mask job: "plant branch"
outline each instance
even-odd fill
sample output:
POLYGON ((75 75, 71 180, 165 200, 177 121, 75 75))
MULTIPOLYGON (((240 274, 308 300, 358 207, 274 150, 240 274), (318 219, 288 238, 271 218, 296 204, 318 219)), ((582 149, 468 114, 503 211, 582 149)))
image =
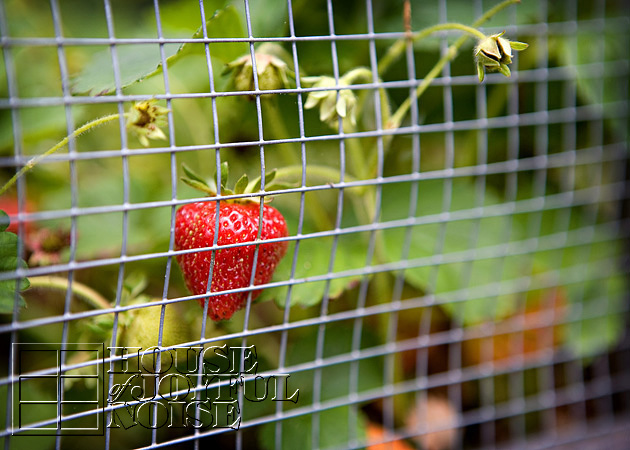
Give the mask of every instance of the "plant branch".
POLYGON ((474 27, 478 27, 480 26, 490 19, 495 15, 510 5, 520 3, 521 0, 506 0, 496 5, 492 8, 487 11, 478 19, 471 25, 474 27))
POLYGON ((439 24, 429 27, 417 32, 406 38, 400 39, 393 44, 379 63, 378 68, 378 73, 382 76, 393 63, 395 61, 401 56, 405 49, 407 42, 416 42, 433 34, 440 31, 453 30, 458 30, 473 36, 479 39, 485 39, 486 36, 476 28, 458 23, 445 23, 443 24, 439 24))
MULTIPOLYGON (((110 309, 112 306, 101 294, 89 287, 74 280, 71 285, 72 293, 82 300, 96 309, 110 309)), ((42 277, 33 277, 29 278, 30 284, 30 289, 34 288, 49 289, 67 291, 70 285, 67 278, 52 276, 44 276, 42 277)))
MULTIPOLYGON (((405 100, 391 117, 385 128, 388 129, 398 129, 401 125, 402 121, 408 112, 412 101, 417 101, 419 97, 423 94, 432 82, 439 74, 446 64, 456 57, 460 48, 466 41, 470 35, 480 38, 485 38, 485 35, 476 29, 499 12, 509 6, 516 3, 520 3, 520 0, 506 0, 487 11, 469 27, 461 24, 456 24, 450 23, 437 25, 421 31, 412 37, 413 40, 417 40, 441 29, 455 29, 466 32, 467 35, 462 36, 450 46, 446 52, 435 65, 417 87, 413 97, 409 97, 405 100)), ((381 73, 381 67, 384 70, 403 52, 407 40, 403 39, 396 42, 392 47, 379 66, 379 73, 381 73)), ((383 139, 383 147, 387 152, 394 135, 386 135, 383 139)), ((372 173, 376 164, 376 159, 373 155, 369 166, 372 173)))

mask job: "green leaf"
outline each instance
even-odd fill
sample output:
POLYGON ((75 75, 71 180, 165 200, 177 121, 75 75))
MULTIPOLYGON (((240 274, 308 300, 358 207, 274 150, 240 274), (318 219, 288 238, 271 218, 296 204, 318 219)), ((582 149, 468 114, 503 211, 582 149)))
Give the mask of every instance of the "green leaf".
MULTIPOLYGON (((243 17, 234 6, 229 6, 225 8, 217 11, 213 17, 208 21, 206 26, 208 38, 245 38, 247 35, 243 27, 243 17)), ((248 52, 249 48, 248 44, 244 42, 231 42, 229 43, 210 44, 210 51, 211 57, 218 59, 227 64, 235 59, 248 52)), ((192 48, 189 50, 201 54, 205 54, 205 46, 200 44, 183 44, 192 48)), ((198 39, 203 39, 203 29, 200 27, 192 37, 198 39)))
POLYGON ((251 193, 255 193, 260 191, 261 187, 261 177, 257 177, 257 178, 251 181, 248 185, 246 189, 246 192, 251 193))
POLYGON ((193 171, 184 163, 182 163, 182 168, 186 176, 192 180, 194 180, 203 184, 208 184, 207 181, 193 171))
POLYGON ((280 182, 273 182, 275 183, 268 184, 265 189, 267 191, 272 191, 277 190, 288 189, 296 186, 288 183, 280 182))
MULTIPOLYGON (((227 186, 229 171, 229 166, 226 160, 222 162, 220 167, 221 169, 221 192, 223 193, 227 191, 227 186)), ((216 171, 212 179, 216 180, 217 176, 216 171)))
MULTIPOLYGON (((608 351, 617 344, 623 335, 628 284, 628 280, 619 265, 625 256, 623 243, 615 234, 600 226, 587 240, 581 240, 556 250, 537 252, 535 256, 535 262, 538 266, 558 268, 570 274, 576 269, 585 275, 582 282, 566 283, 565 289, 568 306, 568 314, 560 319, 566 320, 563 339, 564 344, 576 357, 583 358, 587 365, 591 358, 608 351)), ((567 214, 566 210, 547 211, 542 215, 541 235, 549 234, 561 231, 556 224, 563 223, 562 216, 567 214)), ((589 229, 592 225, 589 218, 589 213, 574 207, 571 212, 571 220, 570 229, 589 229)), ((562 285, 564 280, 560 279, 557 284, 562 285)))
POLYGON ((205 183, 202 183, 196 180, 193 180, 183 177, 180 179, 186 184, 190 186, 195 189, 199 190, 208 194, 212 196, 216 195, 216 190, 213 189, 205 183))
MULTIPOLYGON (((251 193, 258 193, 261 189, 261 185, 262 181, 260 176, 250 182, 246 188, 246 192, 251 193)), ((267 190, 275 178, 277 173, 277 169, 273 169, 273 170, 265 174, 265 189, 267 190)))
MULTIPOLYGON (((348 405, 320 411, 319 415, 320 427, 319 448, 344 448, 350 441, 349 428, 355 429, 352 437, 361 440, 366 438, 367 419, 362 412, 358 411, 356 424, 350 424, 350 409, 348 405)), ((284 420, 282 430, 282 448, 312 448, 312 415, 302 415, 290 419, 284 420)), ((275 423, 271 422, 264 425, 261 429, 259 440, 261 448, 270 450, 275 449, 275 423)))
MULTIPOLYGON (((116 49, 118 64, 120 68, 120 80, 122 88, 162 73, 162 65, 159 45, 141 44, 143 45, 118 45, 116 49)), ((115 81, 112 66, 112 56, 109 48, 94 55, 91 61, 73 81, 72 94, 101 95, 111 93, 115 88, 115 81)), ((241 17, 235 8, 228 7, 217 12, 206 24, 208 38, 240 38, 245 37, 241 22, 241 17)), ((182 57, 192 54, 204 54, 205 46, 200 43, 186 43, 178 46, 166 44, 163 46, 166 58, 166 62, 169 67, 182 57)), ((228 43, 210 44, 210 53, 212 58, 216 58, 226 63, 247 51, 247 43, 228 43)), ((199 39, 203 37, 203 31, 201 27, 193 34, 192 39, 199 39)))
POLYGON ((8 215, 5 211, 1 210, 0 211, 0 232, 4 232, 9 225, 10 224, 10 220, 8 215))
MULTIPOLYGON (((196 173, 191 169, 184 163, 182 163, 182 168, 186 176, 187 177, 181 177, 182 181, 195 189, 199 190, 209 195, 213 196, 217 194, 216 184, 214 180, 206 180, 196 173)), ((216 173, 214 178, 216 179, 216 173)))
MULTIPOLYGON (((14 309, 15 296, 16 288, 16 280, 5 280, 0 282, 0 314, 12 314, 14 309)), ((18 305, 19 309, 26 307, 26 302, 20 294, 18 297, 18 305)), ((23 290, 22 286, 20 286, 20 290, 23 290)))
POLYGON ((529 44, 523 42, 515 41, 511 41, 509 42, 510 46, 513 50, 520 51, 527 49, 529 46, 529 44))
POLYGON ((125 278, 123 286, 124 288, 123 292, 124 300, 125 304, 141 295, 148 285, 148 278, 144 272, 134 272, 125 278))
MULTIPOLYGON (((288 16, 287 9, 288 5, 286 1, 282 0, 268 0, 264 2, 250 2, 250 14, 252 25, 252 32, 255 37, 270 37, 285 36, 288 29, 286 17, 288 16), (269 13, 273 10, 273 14, 269 13)), ((243 1, 238 3, 243 6, 243 1)))
POLYGON ((247 187, 248 183, 248 178, 246 174, 243 174, 239 179, 236 184, 234 190, 235 194, 243 194, 245 191, 247 187))
MULTIPOLYGON (((362 440, 365 436, 366 419, 359 410, 356 425, 349 423, 350 410, 348 405, 320 411, 320 448, 344 448, 349 442, 350 436, 348 429, 356 430, 353 437, 362 440)), ((324 401, 347 398, 350 393, 351 363, 346 358, 345 362, 330 365, 320 368, 323 384, 320 400, 324 401)), ((332 358, 352 352, 353 328, 345 324, 334 323, 326 326, 322 358, 332 358)), ((283 448, 311 448, 312 439, 311 415, 303 415, 284 421, 282 436, 283 448)), ((292 341, 287 357, 287 367, 307 363, 315 359, 318 339, 318 327, 311 327, 306 334, 292 341)), ((358 361, 358 369, 357 392, 363 392, 381 387, 383 383, 383 371, 384 357, 378 356, 358 361)), ((296 389, 300 389, 298 406, 312 403, 314 369, 292 373, 289 379, 292 392, 296 389)), ((275 423, 270 423, 261 428, 260 445, 266 449, 275 449, 275 423)), ((364 329, 361 338, 361 349, 378 346, 379 342, 369 329, 364 329)))
MULTIPOLYGON (((326 389, 321 392, 320 399, 324 401, 343 398, 350 394, 350 376, 352 363, 346 359, 339 363, 321 367, 322 377, 325 381, 326 389)), ((349 354, 353 351, 352 347, 354 327, 347 323, 333 323, 326 326, 322 358, 334 358, 349 354)), ((306 364, 316 359, 316 354, 318 338, 318 327, 311 327, 304 333, 294 340, 288 350, 287 357, 287 366, 306 364)), ((384 356, 379 356, 362 359, 358 364, 357 392, 363 392, 383 386, 383 372, 384 356)), ((313 397, 313 373, 315 369, 297 372, 292 374, 292 382, 295 387, 300 389, 300 401, 309 402, 313 397)), ((367 327, 362 330, 360 349, 367 349, 379 346, 381 342, 376 334, 376 330, 367 327)))
POLYGON ((577 357, 586 359, 586 364, 593 357, 607 352, 618 343, 624 333, 626 305, 627 282, 620 273, 606 280, 590 281, 583 285, 572 285, 568 287, 568 295, 570 303, 570 315, 577 319, 566 324, 564 340, 571 353, 577 357), (577 300, 581 300, 578 304, 577 300))
MULTIPOLYGON (((116 55, 120 72, 120 81, 122 89, 157 73, 161 72, 161 58, 159 46, 144 44, 142 45, 117 45, 116 50, 116 55)), ((115 90, 115 81, 113 67, 113 58, 110 48, 94 54, 90 62, 72 82, 71 88, 73 95, 107 95, 115 90)), ((172 45, 164 45, 164 51, 168 63, 172 62, 171 58, 178 53, 177 46, 172 45)))
MULTIPOLYGON (((418 183, 418 201, 416 207, 416 217, 434 218, 429 223, 412 226, 407 255, 413 266, 405 271, 406 282, 423 291, 433 293, 438 296, 463 289, 479 287, 493 283, 520 277, 527 262, 517 256, 503 255, 497 250, 491 253, 496 256, 488 258, 463 257, 467 252, 503 244, 522 235, 519 226, 506 216, 463 220, 438 220, 443 208, 444 180, 429 180, 418 183), (448 261, 438 265, 438 258, 433 264, 430 258, 434 255, 439 255, 448 261), (478 225, 479 229, 477 240, 471 239, 478 225), (438 245, 444 232, 443 246, 438 245)), ((485 298, 475 298, 463 302, 445 303, 441 306, 451 315, 468 324, 505 317, 514 311, 517 305, 515 295, 502 295, 485 298)), ((391 184, 383 187, 382 221, 388 221, 408 219, 411 184, 391 184)), ((450 211, 467 210, 476 207, 475 186, 466 180, 456 179, 453 183, 450 211)), ((385 251, 389 262, 400 262, 403 255, 407 227, 403 226, 384 230, 385 251)), ((487 189, 484 194, 485 205, 499 203, 498 198, 487 189)))
POLYGON ((277 173, 277 169, 273 169, 273 170, 267 173, 266 172, 265 181, 265 188, 267 189, 268 186, 272 183, 275 178, 277 173))
POLYGON ((507 64, 500 64, 499 69, 498 69, 500 73, 507 77, 509 77, 511 76, 511 72, 507 64))
MULTIPOLYGON (((0 272, 13 272, 20 268, 27 268, 26 263, 17 257, 18 241, 18 236, 13 233, 5 231, 0 231, 0 272)), ((19 308, 27 306, 19 292, 28 288, 30 284, 27 278, 23 278, 18 281, 14 280, 6 280, 0 281, 0 314, 9 314, 13 312, 15 302, 17 297, 19 308)), ((4 230, 8 224, 8 215, 1 210, 0 221, 4 230)))
MULTIPOLYGON (((307 280, 292 286, 290 300, 291 306, 299 305, 305 307, 319 304, 326 293, 329 298, 337 298, 347 289, 360 281, 361 275, 342 276, 337 273, 349 270, 359 270, 365 266, 367 250, 367 237, 354 233, 338 237, 333 269, 329 275, 328 270, 331 260, 333 241, 332 237, 305 239, 300 241, 294 278, 307 280), (309 278, 330 275, 330 281, 310 281, 309 278)), ((277 267, 273 277, 273 281, 285 281, 291 278, 295 241, 289 245, 286 255, 277 267)), ((284 286, 279 288, 265 289, 259 298, 263 300, 274 299, 280 307, 284 307, 287 297, 288 287, 284 286)))
POLYGON ((551 39, 549 45, 549 57, 557 59, 559 65, 568 66, 576 75, 578 93, 581 100, 588 104, 597 105, 605 111, 603 113, 620 133, 627 128, 627 121, 617 113, 616 104, 619 89, 624 89, 625 77, 621 76, 613 71, 607 75, 610 79, 604 90, 600 88, 601 79, 593 76, 589 68, 595 58, 603 63, 610 63, 618 60, 621 55, 627 54, 627 45, 617 32, 612 29, 605 29, 603 33, 587 32, 577 34, 577 42, 574 42, 574 37, 562 35, 551 39))

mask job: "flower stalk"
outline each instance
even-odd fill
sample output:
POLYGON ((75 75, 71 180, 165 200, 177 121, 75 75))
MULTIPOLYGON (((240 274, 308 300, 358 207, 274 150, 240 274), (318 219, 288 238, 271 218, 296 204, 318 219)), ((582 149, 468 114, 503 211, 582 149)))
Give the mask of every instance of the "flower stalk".
POLYGON ((20 177, 33 168, 43 159, 53 154, 65 146, 72 139, 101 125, 105 124, 114 120, 119 119, 119 114, 112 114, 100 118, 85 124, 77 129, 72 133, 64 138, 58 143, 42 154, 34 157, 27 162, 5 185, 0 188, 0 195, 4 194, 20 177))
MULTIPOLYGON (((155 139, 166 140, 166 136, 159 127, 166 123, 165 117, 169 110, 156 104, 157 100, 152 99, 146 101, 138 102, 131 106, 129 112, 123 114, 123 117, 127 118, 126 126, 128 130, 136 135, 142 145, 149 146, 149 139, 155 139)), ((120 114, 111 114, 86 123, 64 138, 55 145, 40 155, 36 156, 31 159, 6 183, 0 189, 0 195, 4 194, 7 190, 13 186, 20 177, 35 167, 43 159, 55 153, 68 144, 70 140, 75 138, 95 128, 113 121, 120 119, 120 114)))
POLYGON ((96 309, 108 309, 112 308, 111 303, 95 290, 77 281, 74 281, 70 284, 67 278, 55 276, 42 276, 40 277, 33 277, 29 278, 30 284, 30 289, 45 289, 61 291, 66 291, 70 288, 73 295, 82 300, 96 309))

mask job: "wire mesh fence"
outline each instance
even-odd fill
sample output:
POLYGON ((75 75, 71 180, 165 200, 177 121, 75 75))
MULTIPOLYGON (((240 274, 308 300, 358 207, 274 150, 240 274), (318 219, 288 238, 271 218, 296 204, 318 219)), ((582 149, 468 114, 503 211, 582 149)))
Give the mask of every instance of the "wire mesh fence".
POLYGON ((0 319, 3 363, 0 384, 4 448, 310 448, 428 449, 471 448, 625 448, 630 430, 630 343, 628 339, 628 53, 630 16, 622 1, 393 1, 204 0, 146 1, 0 0, 0 164, 4 186, 0 206, 11 222, 3 225, 0 319))

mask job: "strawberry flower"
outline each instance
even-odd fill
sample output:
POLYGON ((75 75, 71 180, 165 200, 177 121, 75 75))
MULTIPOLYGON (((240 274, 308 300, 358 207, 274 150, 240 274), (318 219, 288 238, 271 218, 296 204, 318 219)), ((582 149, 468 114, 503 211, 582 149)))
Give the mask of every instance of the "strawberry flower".
POLYGON ((477 71, 480 83, 484 80, 485 72, 498 72, 509 78, 511 74, 508 66, 512 61, 512 50, 519 51, 526 49, 529 44, 516 41, 510 41, 502 37, 506 31, 489 36, 482 40, 480 40, 474 50, 474 54, 477 66, 477 71))
MULTIPOLYGON (((255 53, 259 90, 272 90, 285 89, 290 87, 288 78, 289 68, 287 64, 274 53, 281 53, 275 44, 266 43, 260 46, 255 53)), ((253 75, 253 67, 251 55, 247 54, 228 64, 223 73, 233 72, 233 80, 235 89, 239 91, 251 91, 255 90, 253 75)))
POLYGON ((167 140, 167 137, 159 127, 166 125, 166 121, 165 117, 169 110, 156 104, 157 100, 151 99, 134 104, 126 115, 127 119, 127 129, 136 135, 142 145, 148 148, 150 139, 154 139, 167 140))
MULTIPOLYGON (((336 130, 338 127, 338 119, 342 119, 344 128, 349 125, 356 126, 356 114, 355 107, 357 102, 356 97, 353 91, 348 89, 340 89, 339 91, 335 90, 326 90, 310 92, 304 105, 304 109, 311 109, 319 106, 320 114, 320 120, 336 130)), ((324 89, 347 86, 350 84, 342 77, 337 85, 334 78, 327 76, 321 76, 319 77, 303 77, 302 80, 305 84, 311 84, 311 87, 324 89)))

